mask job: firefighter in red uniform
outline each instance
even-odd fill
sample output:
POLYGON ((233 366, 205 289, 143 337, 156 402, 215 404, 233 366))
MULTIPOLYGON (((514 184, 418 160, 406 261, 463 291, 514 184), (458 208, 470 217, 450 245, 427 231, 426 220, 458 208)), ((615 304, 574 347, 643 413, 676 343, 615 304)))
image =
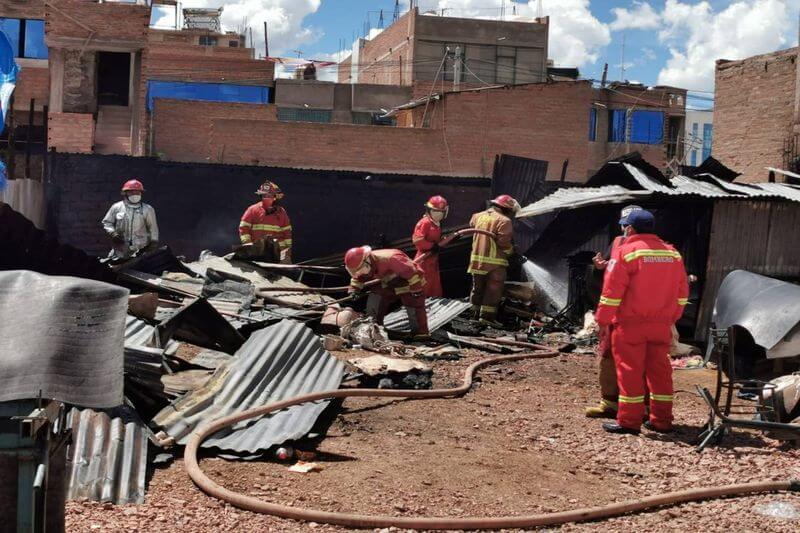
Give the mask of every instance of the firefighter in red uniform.
POLYGON ((673 389, 669 350, 671 342, 671 328, 681 316, 688 297, 688 280, 680 254, 654 234, 654 216, 645 209, 630 213, 627 219, 631 229, 624 243, 619 247, 617 260, 609 262, 596 318, 600 326, 614 325, 612 336, 612 349, 616 365, 619 390, 619 404, 616 422, 603 424, 603 430, 614 433, 638 434, 645 414, 645 388, 650 390, 650 415, 645 427, 661 432, 671 432, 673 389))
MULTIPOLYGON (((585 408, 585 416, 592 418, 616 418, 618 403, 619 389, 617 383, 616 369, 611 348, 611 338, 612 326, 599 328, 598 337, 597 354, 599 358, 599 381, 601 397, 599 405, 585 408)), ((604 278, 610 261, 619 262, 618 252, 629 230, 627 218, 631 213, 643 209, 635 205, 629 205, 622 210, 619 222, 624 234, 613 239, 607 258, 598 253, 593 259, 595 268, 600 271, 604 271, 604 278)))
POLYGON ((423 271, 426 283, 423 293, 425 297, 443 297, 439 268, 439 244, 441 240, 442 232, 441 223, 447 216, 449 209, 447 201, 441 196, 432 196, 425 205, 426 213, 416 225, 412 237, 412 241, 417 251, 414 260, 423 271), (428 256, 420 261, 421 256, 427 252, 428 256))
POLYGON ((240 240, 243 245, 254 244, 265 238, 276 241, 280 251, 280 262, 287 264, 292 263, 292 226, 288 215, 284 208, 275 204, 285 196, 276 184, 266 180, 255 193, 261 197, 261 201, 248 207, 241 218, 239 228, 240 240))
POLYGON ((365 290, 370 292, 367 307, 367 314, 375 318, 378 324, 383 324, 383 320, 392 304, 399 300, 406 309, 411 325, 411 334, 416 339, 422 340, 429 336, 427 317, 423 292, 426 283, 421 269, 402 250, 392 249, 372 250, 368 245, 349 249, 345 256, 345 267, 351 276, 350 293, 356 293, 365 290), (380 283, 366 285, 372 280, 380 280, 380 283))

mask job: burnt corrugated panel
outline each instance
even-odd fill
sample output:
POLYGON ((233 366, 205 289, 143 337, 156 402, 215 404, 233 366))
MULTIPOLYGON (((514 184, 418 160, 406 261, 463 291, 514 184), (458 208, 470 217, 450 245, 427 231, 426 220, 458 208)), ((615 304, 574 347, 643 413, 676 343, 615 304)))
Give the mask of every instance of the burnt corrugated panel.
POLYGON ((155 327, 149 325, 145 322, 129 314, 126 318, 125 341, 125 346, 132 346, 155 347, 157 339, 155 332, 155 327))
MULTIPOLYGON (((301 324, 290 320, 284 321, 253 333, 227 365, 219 369, 203 387, 186 395, 161 411, 153 420, 180 444, 185 444, 189 436, 198 426, 227 415, 243 411, 249 408, 313 392, 338 389, 344 374, 344 364, 322 349, 320 340, 312 330, 301 324)), ((213 435, 203 443, 203 447, 214 448, 242 453, 254 453, 289 440, 295 440, 307 434, 329 402, 323 401, 291 407, 265 418, 243 422, 213 435)))
POLYGON ((600 204, 619 204, 639 198, 651 196, 652 191, 634 191, 618 185, 611 185, 596 188, 574 187, 559 189, 550 195, 530 205, 523 207, 517 215, 517 218, 531 217, 567 209, 573 209, 600 204))
MULTIPOLYGON (((472 306, 469 302, 444 298, 428 298, 426 301, 426 308, 429 328, 431 332, 435 331, 439 329, 450 322, 472 306)), ((387 315, 384 320, 384 327, 389 330, 401 332, 410 332, 410 323, 406 310, 402 308, 387 315)))
POLYGON ((69 448, 67 464, 69 482, 68 499, 86 499, 119 504, 144 503, 148 444, 146 428, 133 411, 125 406, 107 411, 79 410, 74 407, 68 416, 67 423, 72 430, 72 442, 69 448))

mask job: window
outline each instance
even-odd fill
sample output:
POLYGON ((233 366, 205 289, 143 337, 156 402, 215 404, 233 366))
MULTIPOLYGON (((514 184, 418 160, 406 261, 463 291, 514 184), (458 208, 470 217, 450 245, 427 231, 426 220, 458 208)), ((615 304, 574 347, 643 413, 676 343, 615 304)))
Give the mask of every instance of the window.
POLYGON ((216 46, 217 44, 217 38, 213 36, 200 36, 199 39, 199 44, 203 46, 216 46))
POLYGON ((626 137, 626 110, 622 109, 613 109, 608 111, 608 142, 624 142, 626 137))
POLYGON ((45 24, 43 20, 31 19, 0 18, 0 28, 7 36, 15 52, 15 57, 37 59, 46 59, 48 56, 48 50, 45 41, 45 24))
POLYGON ((597 111, 595 107, 590 108, 589 127, 589 141, 593 142, 596 141, 597 116, 597 111))
POLYGON ((229 47, 234 48, 238 48, 239 46, 239 41, 235 41, 231 40, 233 41, 229 41, 229 47))
POLYGON ((642 111, 632 111, 630 142, 642 144, 661 144, 663 141, 664 127, 664 116, 663 112, 657 111, 642 111))
POLYGON ((331 123, 332 111, 328 110, 296 108, 287 108, 279 107, 277 110, 277 116, 279 121, 331 123))
POLYGON ((694 149, 692 150, 691 151, 691 163, 690 161, 691 166, 696 167, 697 165, 697 151, 698 150, 694 149))
POLYGON ((713 124, 707 123, 703 125, 703 147, 702 156, 704 162, 711 154, 712 141, 713 133, 713 124))
POLYGON ((516 65, 516 48, 512 47, 508 47, 498 46, 496 52, 496 75, 495 73, 496 82, 502 84, 511 84, 515 83, 516 65))

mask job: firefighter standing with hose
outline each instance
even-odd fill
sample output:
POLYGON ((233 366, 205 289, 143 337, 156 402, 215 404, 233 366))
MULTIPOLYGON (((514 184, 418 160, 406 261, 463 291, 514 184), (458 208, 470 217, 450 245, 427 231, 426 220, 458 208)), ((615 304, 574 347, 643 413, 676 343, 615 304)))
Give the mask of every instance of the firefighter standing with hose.
POLYGON ((349 292, 353 294, 366 290, 370 292, 367 304, 367 314, 375 318, 377 324, 383 324, 383 320, 393 303, 400 300, 409 316, 412 337, 416 340, 426 340, 429 336, 429 332, 423 292, 426 283, 421 269, 401 250, 391 249, 372 250, 368 245, 349 249, 345 256, 345 266, 351 277, 349 292), (366 285, 373 280, 380 280, 380 283, 366 285))
POLYGON ((672 339, 671 328, 682 314, 688 298, 688 281, 681 256, 675 249, 654 234, 654 217, 648 210, 637 210, 626 217, 630 228, 624 243, 619 247, 617 259, 609 262, 596 318, 600 327, 614 325, 612 336, 612 350, 615 361, 620 394, 616 423, 603 423, 603 429, 612 433, 638 434, 645 414, 645 393, 647 388, 650 394, 650 416, 644 427, 661 432, 671 432, 673 388, 669 350, 672 339))
POLYGON ((115 261, 129 259, 141 251, 153 249, 158 246, 159 234, 155 211, 152 206, 141 201, 145 191, 143 185, 139 180, 131 179, 122 186, 121 193, 124 199, 112 205, 102 220, 102 226, 107 235, 111 238, 113 247, 108 256, 110 260, 115 261))
POLYGON ((286 210, 276 203, 285 197, 280 188, 271 181, 265 181, 254 194, 261 196, 261 201, 248 207, 240 219, 239 232, 241 243, 246 246, 251 245, 256 245, 263 240, 268 240, 276 245, 280 263, 291 264, 292 260, 292 226, 286 210))
POLYGON ((468 273, 473 276, 473 285, 470 300, 472 304, 474 316, 484 324, 499 327, 503 326, 496 321, 499 303, 502 297, 508 264, 508 258, 513 254, 513 226, 512 219, 520 208, 518 202, 509 195, 501 195, 490 201, 491 206, 487 210, 473 215, 470 222, 470 227, 489 232, 495 236, 494 238, 482 233, 474 234, 468 273))
POLYGON ((441 223, 448 215, 449 207, 445 198, 437 195, 430 198, 425 204, 426 210, 425 214, 416 225, 412 237, 412 241, 417 251, 414 260, 423 271, 426 283, 423 293, 425 297, 443 297, 443 292, 439 269, 439 254, 442 235, 441 223))

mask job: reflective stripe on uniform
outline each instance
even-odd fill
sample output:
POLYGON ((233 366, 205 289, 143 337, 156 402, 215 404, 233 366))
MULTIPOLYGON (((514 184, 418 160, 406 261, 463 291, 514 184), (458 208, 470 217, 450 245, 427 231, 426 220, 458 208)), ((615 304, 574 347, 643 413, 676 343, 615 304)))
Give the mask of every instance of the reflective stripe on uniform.
POLYGON ((477 275, 488 275, 489 272, 484 270, 476 269, 470 267, 467 272, 468 274, 477 275))
POLYGON ((623 258, 625 262, 629 262, 641 257, 668 257, 678 259, 682 257, 677 251, 660 249, 642 249, 626 254, 623 258))
POLYGON ((286 239, 278 242, 279 246, 282 248, 286 248, 291 247, 292 243, 292 239, 286 239))
POLYGON ((508 261, 504 259, 492 257, 484 256, 473 254, 470 258, 471 262, 476 262, 482 264, 487 264, 503 266, 508 266, 508 261))
POLYGON ((683 305, 687 305, 688 301, 688 299, 686 298, 678 298, 678 305, 685 306, 683 305))
POLYGON ((252 227, 252 224, 243 220, 239 222, 241 223, 240 224, 239 226, 240 228, 247 227, 252 227))
POLYGON ((351 281, 350 286, 356 288, 361 288, 365 287, 365 283, 360 282, 354 279, 351 279, 351 281))
POLYGON ((422 279, 419 275, 415 274, 408 280, 408 282, 410 285, 414 285, 419 283, 423 280, 422 279))
POLYGON ((395 294, 399 295, 404 294, 410 293, 412 289, 408 286, 401 286, 396 288, 395 289, 395 294))
POLYGON ((607 305, 607 306, 616 307, 621 305, 622 299, 618 299, 605 297, 601 297, 600 300, 600 304, 607 305))
POLYGON ((280 227, 280 231, 291 231, 293 226, 289 225, 287 226, 280 227))
POLYGON ((260 231, 266 231, 279 232, 283 230, 280 226, 267 224, 253 224, 252 226, 253 230, 260 231))
POLYGON ((650 397, 651 401, 652 400, 664 402, 672 402, 673 400, 673 395, 666 395, 652 394, 651 392, 650 397))
POLYGON ((619 403, 626 403, 631 404, 644 403, 644 395, 640 396, 632 397, 620 395, 618 399, 619 403))
POLYGON ((497 307, 493 306, 481 306, 480 309, 481 312, 487 312, 492 313, 497 312, 497 307))
POLYGON ((241 234, 240 237, 241 243, 246 244, 252 242, 252 239, 250 235, 248 234, 241 234))

